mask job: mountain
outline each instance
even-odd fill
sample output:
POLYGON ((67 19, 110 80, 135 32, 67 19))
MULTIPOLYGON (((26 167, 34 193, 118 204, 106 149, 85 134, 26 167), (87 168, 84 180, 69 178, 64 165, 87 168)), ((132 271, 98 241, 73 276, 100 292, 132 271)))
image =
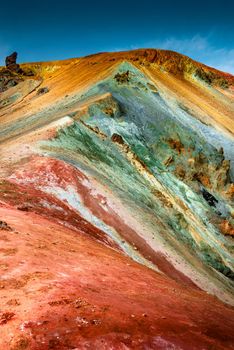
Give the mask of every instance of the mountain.
POLYGON ((8 66, 0 68, 0 194, 0 306, 0 348, 13 350, 80 349, 233 349, 234 339, 233 283, 234 279, 234 206, 234 144, 233 140, 234 120, 234 76, 219 71, 172 51, 146 49, 127 52, 103 53, 62 61, 29 63, 18 65, 16 53, 6 60, 8 66))

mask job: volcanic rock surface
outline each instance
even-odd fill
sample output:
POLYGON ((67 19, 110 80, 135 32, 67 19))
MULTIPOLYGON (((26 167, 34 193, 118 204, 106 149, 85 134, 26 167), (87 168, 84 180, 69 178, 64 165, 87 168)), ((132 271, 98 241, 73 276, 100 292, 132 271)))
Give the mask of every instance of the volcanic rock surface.
POLYGON ((14 56, 7 59, 7 68, 0 68, 0 300, 0 349, 9 350, 142 349, 200 350, 205 349, 234 349, 234 300, 233 295, 234 273, 233 242, 234 230, 234 163, 233 120, 234 104, 234 77, 201 64, 175 52, 148 49, 114 53, 104 53, 64 61, 31 63, 19 65, 22 71, 10 70, 14 56), (8 84, 10 75, 16 83, 8 84))

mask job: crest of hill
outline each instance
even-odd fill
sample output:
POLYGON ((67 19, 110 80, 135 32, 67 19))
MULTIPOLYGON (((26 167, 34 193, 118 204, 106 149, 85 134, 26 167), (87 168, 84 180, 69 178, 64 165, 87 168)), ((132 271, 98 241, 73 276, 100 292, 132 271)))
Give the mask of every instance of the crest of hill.
POLYGON ((102 69, 111 63, 111 65, 125 61, 130 61, 137 65, 144 66, 154 65, 171 74, 182 77, 191 76, 196 77, 208 84, 218 86, 222 88, 227 88, 234 85, 234 77, 232 74, 223 72, 196 61, 190 58, 189 57, 173 51, 156 49, 138 49, 138 50, 115 52, 106 52, 89 55, 81 58, 75 58, 58 61, 27 63, 20 65, 25 69, 32 69, 37 74, 42 74, 43 76, 54 72, 61 68, 64 69, 82 62, 88 65, 103 65, 102 69))

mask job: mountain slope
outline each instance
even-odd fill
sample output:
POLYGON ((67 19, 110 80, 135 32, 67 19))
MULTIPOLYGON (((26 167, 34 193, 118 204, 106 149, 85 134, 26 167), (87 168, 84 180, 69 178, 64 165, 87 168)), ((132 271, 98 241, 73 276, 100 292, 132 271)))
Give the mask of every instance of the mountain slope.
POLYGON ((2 320, 2 328, 6 338, 3 346, 10 349, 18 349, 22 337, 25 348, 40 349, 54 348, 63 349, 95 347, 102 349, 113 348, 192 349, 231 349, 233 342, 231 336, 233 309, 222 302, 233 305, 234 260, 233 255, 234 218, 233 203, 234 187, 233 183, 234 77, 198 63, 189 58, 173 52, 150 49, 116 53, 103 53, 82 58, 56 62, 24 64, 21 68, 34 74, 20 76, 17 85, 6 90, 0 96, 0 145, 1 159, 0 180, 2 233, 3 303, 2 320), (5 299, 16 300, 27 308, 24 296, 31 292, 23 281, 27 278, 24 269, 33 274, 32 289, 35 280, 44 285, 31 294, 32 309, 47 292, 48 300, 56 298, 71 311, 69 324, 60 317, 56 322, 51 319, 46 330, 36 329, 37 322, 47 322, 50 302, 42 304, 42 310, 34 312, 42 321, 24 313, 18 305, 12 305, 5 299), (92 322, 85 307, 80 316, 71 310, 72 298, 71 293, 82 293, 92 299, 93 288, 111 305, 116 297, 117 309, 107 311, 99 310, 92 322), (173 320, 162 325, 159 319, 158 299, 167 316, 173 320), (120 276, 107 285, 103 291, 98 280, 116 274, 120 276), (131 294, 139 296, 129 308, 118 311, 125 299, 127 304, 131 294), (147 319, 147 325, 140 329, 142 314, 147 314, 148 310, 152 310, 152 318, 147 319), (77 246, 69 250, 73 237, 85 244, 82 250, 77 246), (99 249, 109 256, 110 262, 105 276, 105 263, 99 249), (100 320, 111 315, 116 319, 105 327, 100 320), (93 286, 80 291, 79 287, 84 278, 93 286), (32 252, 26 251, 28 233, 31 237, 32 252), (220 314, 212 314, 210 305, 216 303, 220 314), (64 285, 72 286, 61 290, 57 280, 62 277, 64 285), (171 283, 175 286, 176 300, 169 293, 171 283), (164 300, 160 300, 162 291, 158 286, 159 279, 164 287, 164 300), (138 270, 136 277, 132 280, 132 263, 138 270), (33 263, 36 251, 44 260, 33 263), (61 250, 56 248, 57 236, 63 244, 61 250), (50 241, 54 230, 55 248, 50 241), (194 312, 194 331, 190 320, 194 312), (7 337, 9 327, 15 335, 7 337), (126 261, 123 269, 118 259, 126 261), (123 324, 121 317, 131 319, 123 324), (80 272, 73 274, 73 271, 85 271, 85 277, 80 272), (132 289, 124 291, 130 282, 132 289), (139 311, 140 303, 146 312, 139 311), (152 294, 150 304, 146 296, 152 294), (30 321, 30 327, 21 325, 30 321), (50 276, 44 278, 45 269, 50 276), (59 335, 53 336, 56 328, 59 335), (187 293, 185 302, 183 290, 187 293), (89 251, 93 252, 92 262, 89 251))

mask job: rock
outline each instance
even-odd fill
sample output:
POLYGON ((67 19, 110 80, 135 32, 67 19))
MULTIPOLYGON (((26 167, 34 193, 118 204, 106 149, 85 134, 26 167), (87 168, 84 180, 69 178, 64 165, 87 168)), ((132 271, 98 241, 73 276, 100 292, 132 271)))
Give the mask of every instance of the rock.
POLYGON ((151 193, 157 197, 163 205, 169 208, 172 208, 173 206, 169 199, 161 192, 155 188, 153 188, 152 190, 151 188, 151 193))
POLYGON ((210 179, 208 175, 203 173, 202 171, 198 172, 193 175, 193 180, 197 180, 200 183, 205 187, 211 188, 211 184, 210 179))
POLYGON ((169 139, 168 142, 169 146, 173 149, 177 151, 179 154, 184 150, 184 146, 180 140, 169 139))
POLYGON ((4 312, 6 313, 2 313, 0 316, 0 325, 3 325, 9 322, 15 315, 15 313, 11 312, 4 312))
POLYGON ((17 75, 18 74, 12 71, 7 68, 3 68, 0 72, 0 92, 3 92, 12 87, 17 85, 17 84, 23 80, 22 77, 17 75))
POLYGON ((17 52, 13 52, 11 55, 7 56, 5 60, 6 66, 8 69, 17 73, 21 73, 23 72, 21 68, 20 69, 20 65, 16 63, 17 59, 17 52))
POLYGON ((25 76, 29 77, 34 76, 35 76, 35 75, 34 71, 30 68, 29 67, 25 67, 22 74, 25 76))
POLYGON ((9 349, 14 350, 23 350, 28 349, 28 347, 30 342, 28 338, 22 335, 18 336, 20 337, 13 338, 11 344, 11 348, 9 349))
POLYGON ((210 206, 215 207, 218 202, 218 200, 210 193, 203 188, 202 187, 201 193, 202 191, 203 198, 207 201, 210 206))
POLYGON ((107 107, 104 111, 104 113, 112 117, 114 116, 114 111, 112 107, 107 107))
POLYGON ((43 88, 39 88, 37 92, 37 95, 41 95, 49 92, 49 88, 47 87, 41 87, 43 88))
POLYGON ((121 73, 117 73, 114 77, 114 78, 119 84, 128 83, 130 79, 129 72, 130 71, 128 71, 121 73))
POLYGON ((155 85, 151 84, 152 83, 147 83, 148 88, 154 93, 158 93, 157 94, 159 93, 155 85))
POLYGON ((6 66, 7 67, 11 66, 12 64, 16 64, 17 56, 17 52, 13 52, 11 55, 7 56, 5 60, 6 66))
POLYGON ((13 79, 15 78, 11 79, 7 82, 6 87, 9 88, 17 85, 18 83, 17 79, 13 79))
POLYGON ((124 141, 121 135, 115 133, 111 136, 111 140, 114 142, 116 142, 123 145, 124 143, 124 141))
POLYGON ((230 199, 230 200, 234 200, 234 183, 232 183, 228 185, 227 187, 226 194, 225 192, 226 197, 230 199))
POLYGON ((17 209, 23 211, 27 211, 25 212, 29 211, 29 207, 26 205, 23 204, 19 206, 18 205, 17 209))
POLYGON ((174 171, 174 174, 182 180, 185 178, 186 174, 186 172, 183 166, 181 165, 177 165, 174 171))
POLYGON ((227 220, 223 220, 220 225, 220 229, 223 234, 226 235, 234 236, 234 228, 231 223, 227 220))
POLYGON ((12 228, 4 221, 0 221, 0 230, 12 231, 12 228))
POLYGON ((173 156, 169 156, 164 162, 164 165, 167 167, 174 161, 173 156))

